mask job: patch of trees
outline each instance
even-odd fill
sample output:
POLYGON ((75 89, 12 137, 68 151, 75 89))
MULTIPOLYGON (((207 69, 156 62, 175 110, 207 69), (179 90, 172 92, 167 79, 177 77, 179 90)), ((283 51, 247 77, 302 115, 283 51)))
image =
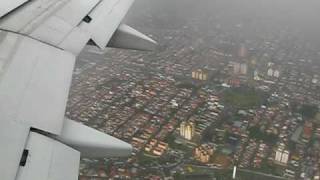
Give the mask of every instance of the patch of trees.
POLYGON ((315 105, 309 104, 304 104, 300 105, 298 102, 294 102, 290 105, 292 106, 292 111, 298 113, 300 113, 303 117, 308 118, 314 118, 317 114, 319 112, 319 108, 315 105))
POLYGON ((317 106, 315 105, 309 105, 305 104, 301 106, 300 110, 299 110, 302 115, 303 116, 307 118, 314 118, 318 112, 319 110, 317 106))
POLYGON ((257 126, 253 126, 248 129, 249 131, 249 137, 253 139, 265 141, 263 142, 270 144, 275 144, 277 142, 278 136, 274 134, 270 133, 265 133, 267 132, 261 131, 261 129, 257 126))

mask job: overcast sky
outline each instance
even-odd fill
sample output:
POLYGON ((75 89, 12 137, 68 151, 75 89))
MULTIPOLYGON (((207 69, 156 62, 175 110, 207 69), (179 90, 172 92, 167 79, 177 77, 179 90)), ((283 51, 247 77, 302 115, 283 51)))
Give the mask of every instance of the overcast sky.
MULTIPOLYGON (((156 24, 160 22, 161 26, 170 26, 173 24, 178 24, 173 28, 178 28, 194 18, 198 18, 203 23, 199 26, 204 26, 208 23, 213 23, 222 22, 223 25, 232 27, 235 24, 240 23, 244 26, 252 24, 254 21, 256 26, 260 26, 264 29, 267 27, 271 29, 274 28, 288 28, 297 32, 297 35, 314 42, 320 44, 320 0, 136 0, 128 18, 133 24, 138 23, 137 20, 144 21, 144 26, 148 29, 148 20, 140 19, 145 14, 151 15, 152 22, 156 24), (218 21, 209 21, 209 19, 218 19, 218 21)), ((150 23, 150 28, 156 28, 150 23)))

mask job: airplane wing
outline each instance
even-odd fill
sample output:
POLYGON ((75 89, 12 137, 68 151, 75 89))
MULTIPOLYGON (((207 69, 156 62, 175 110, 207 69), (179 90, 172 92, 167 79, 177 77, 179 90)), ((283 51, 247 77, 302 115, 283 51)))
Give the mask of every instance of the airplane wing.
POLYGON ((121 22, 134 0, 0 0, 0 145, 0 174, 2 180, 66 180, 78 179, 79 156, 90 157, 104 157, 127 156, 131 154, 131 145, 64 117, 69 90, 76 58, 88 42, 94 44, 100 48, 112 47, 141 50, 150 50, 155 47, 156 42, 121 22))

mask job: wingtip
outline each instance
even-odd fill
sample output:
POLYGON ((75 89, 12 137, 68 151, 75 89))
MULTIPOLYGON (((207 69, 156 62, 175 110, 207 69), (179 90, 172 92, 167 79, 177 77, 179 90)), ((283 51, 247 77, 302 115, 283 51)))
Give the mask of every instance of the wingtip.
POLYGON ((158 47, 158 43, 157 42, 146 35, 140 32, 125 24, 121 24, 118 28, 114 34, 107 47, 119 48, 126 49, 138 50, 147 51, 154 51, 158 47))

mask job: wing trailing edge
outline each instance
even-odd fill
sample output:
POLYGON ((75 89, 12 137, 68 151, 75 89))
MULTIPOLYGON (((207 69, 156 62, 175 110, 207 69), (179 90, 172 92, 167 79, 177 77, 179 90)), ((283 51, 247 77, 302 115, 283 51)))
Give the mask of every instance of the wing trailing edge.
POLYGON ((129 144, 103 133, 74 121, 73 120, 65 119, 63 129, 61 133, 57 138, 60 142, 67 144, 77 150, 81 152, 81 156, 84 157, 104 158, 107 157, 120 157, 127 156, 131 154, 132 146, 129 144))

